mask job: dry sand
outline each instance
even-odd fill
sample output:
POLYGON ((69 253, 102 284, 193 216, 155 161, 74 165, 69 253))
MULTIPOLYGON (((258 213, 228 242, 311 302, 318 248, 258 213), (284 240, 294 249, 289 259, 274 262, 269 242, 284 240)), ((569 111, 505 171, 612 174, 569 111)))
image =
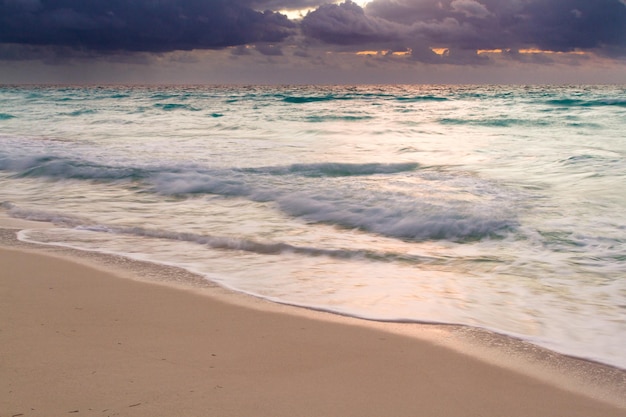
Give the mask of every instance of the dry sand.
MULTIPOLYGON (((396 334, 369 327, 315 318, 263 306, 271 303, 258 302, 250 307, 211 296, 209 290, 185 290, 133 280, 94 267, 37 251, 8 248, 0 249, 0 416, 61 416, 66 415, 175 417, 226 416, 246 417, 417 416, 597 417, 626 416, 626 408, 576 393, 527 374, 496 365, 427 340, 396 334)), ((616 381, 625 381, 621 370, 616 381)))

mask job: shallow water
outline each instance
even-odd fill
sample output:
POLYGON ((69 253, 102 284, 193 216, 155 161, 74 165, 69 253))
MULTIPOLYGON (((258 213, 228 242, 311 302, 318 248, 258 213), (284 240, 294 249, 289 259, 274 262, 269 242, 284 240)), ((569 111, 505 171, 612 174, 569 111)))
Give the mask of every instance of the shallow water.
POLYGON ((185 267, 227 287, 277 301, 379 320, 468 324, 518 336, 555 350, 626 368, 626 193, 624 189, 626 169, 626 89, 622 86, 529 87, 510 86, 447 86, 263 87, 259 86, 153 87, 6 87, 0 88, 0 200, 3 210, 14 217, 53 222, 56 228, 21 231, 20 239, 113 253, 185 267))

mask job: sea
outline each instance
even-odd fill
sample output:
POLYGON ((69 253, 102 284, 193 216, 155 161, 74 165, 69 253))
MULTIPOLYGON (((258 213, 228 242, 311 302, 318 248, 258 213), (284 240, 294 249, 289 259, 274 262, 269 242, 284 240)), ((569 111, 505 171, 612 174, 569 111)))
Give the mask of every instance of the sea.
POLYGON ((509 335, 561 353, 626 369, 626 86, 412 85, 295 86, 221 85, 191 86, 20 86, 0 85, 0 212, 11 217, 46 222, 53 227, 19 230, 19 240, 112 254, 184 268, 228 289, 281 303, 376 321, 458 324, 509 335))

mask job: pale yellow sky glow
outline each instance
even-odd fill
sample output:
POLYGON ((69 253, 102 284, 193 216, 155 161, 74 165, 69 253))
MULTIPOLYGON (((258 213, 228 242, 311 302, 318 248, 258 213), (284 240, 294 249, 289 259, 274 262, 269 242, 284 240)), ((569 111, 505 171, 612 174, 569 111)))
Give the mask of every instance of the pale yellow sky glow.
MULTIPOLYGON (((549 54, 572 55, 589 55, 589 53, 582 51, 556 52, 547 50, 532 49, 521 49, 516 51, 521 54, 549 54)), ((356 55, 381 55, 389 53, 398 56, 403 56, 410 55, 411 51, 409 48, 407 51, 400 51, 392 52, 385 50, 365 50, 356 52, 356 55)), ((501 54, 507 51, 500 49, 493 49, 489 50, 477 50, 476 54, 501 54)), ((438 55, 444 55, 449 53, 449 48, 434 47, 430 50, 438 55)))
POLYGON ((356 55, 385 55, 390 54, 396 56, 405 56, 410 55, 411 50, 403 51, 392 51, 394 52, 387 50, 382 51, 370 50, 363 50, 365 51, 360 51, 356 52, 356 55))
MULTIPOLYGON (((315 10, 315 7, 310 9, 292 10, 280 10, 279 12, 285 15, 291 19, 298 19, 303 17, 309 12, 315 10)), ((352 1, 362 7, 366 7, 364 6, 372 0, 354 0, 352 1)), ((342 3, 343 1, 336 1, 333 3, 342 3)))
MULTIPOLYGON (((573 55, 588 55, 588 53, 584 51, 577 51, 559 52, 547 50, 533 49, 521 49, 516 52, 523 54, 550 54, 573 55)), ((495 49, 491 50, 477 50, 477 54, 500 54, 506 51, 500 49, 495 49)), ((436 49, 432 50, 439 54, 436 49)))

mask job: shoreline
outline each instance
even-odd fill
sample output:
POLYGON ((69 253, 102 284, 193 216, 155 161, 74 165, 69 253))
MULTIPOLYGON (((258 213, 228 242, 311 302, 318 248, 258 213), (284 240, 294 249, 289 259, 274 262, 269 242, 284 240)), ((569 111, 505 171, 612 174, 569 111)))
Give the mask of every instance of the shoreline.
POLYGON ((617 416, 626 414, 626 371, 554 353, 511 338, 467 327, 372 322, 276 304, 232 292, 179 269, 120 257, 16 241, 15 234, 23 225, 1 228, 0 256, 11 268, 2 270, 2 302, 11 317, 1 328, 2 345, 11 347, 1 366, 15 377, 3 383, 1 403, 13 407, 0 414, 46 415, 71 412, 95 413, 105 409, 135 416, 209 413, 215 415, 415 415, 524 415, 617 416), (66 288, 66 310, 55 311, 50 288, 66 288), (142 383, 133 382, 130 393, 118 392, 124 385, 113 369, 125 376, 128 367, 142 383), (117 345, 102 341, 123 336, 128 340, 117 345), (110 293, 116 293, 115 309, 107 308, 110 293), (37 366, 32 361, 36 352, 47 355, 37 366), (204 377, 216 383, 212 388, 201 384, 204 377), (42 393, 42 380, 54 384, 42 393), (53 329, 42 330, 47 321, 54 321, 53 329), (219 345, 223 353, 210 352, 212 345, 219 345), (92 310, 93 316, 82 319, 85 310, 92 310), (81 372, 95 365, 94 374, 81 372), (176 283, 176 273, 187 288, 176 283), (157 316, 163 321, 152 321, 151 316, 157 316), (54 275, 52 286, 47 275, 54 275))

